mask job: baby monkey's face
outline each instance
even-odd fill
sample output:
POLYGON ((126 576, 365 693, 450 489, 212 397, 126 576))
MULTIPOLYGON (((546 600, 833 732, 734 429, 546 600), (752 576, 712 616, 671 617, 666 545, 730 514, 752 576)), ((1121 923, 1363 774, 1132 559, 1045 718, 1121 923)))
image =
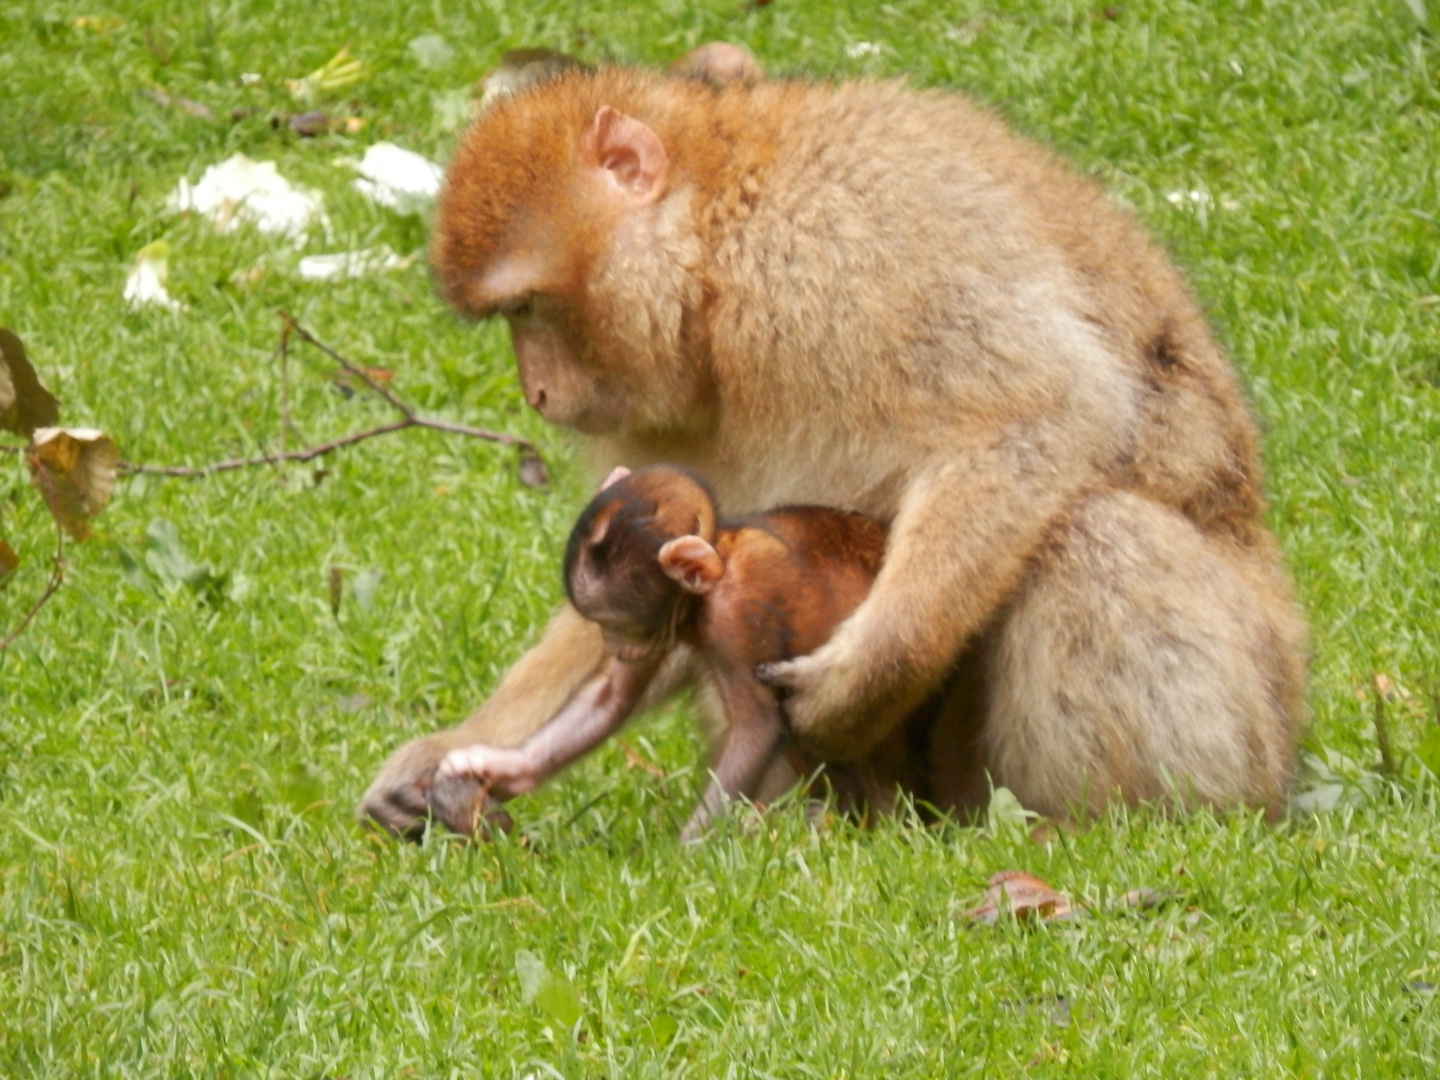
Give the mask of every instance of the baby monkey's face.
POLYGON ((675 643, 679 605, 684 593, 656 570, 655 580, 645 583, 656 587, 636 589, 634 580, 617 579, 598 595, 592 592, 585 602, 576 604, 577 612, 600 627, 608 651, 622 661, 634 663, 653 658, 672 647, 675 643))
POLYGON ((600 625, 607 649, 620 660, 629 663, 636 663, 651 658, 666 648, 664 638, 644 636, 638 628, 622 624, 606 624, 601 621, 600 625))
POLYGON ((565 568, 567 592, 577 613, 600 626, 609 652, 624 662, 639 662, 657 657, 674 646, 689 615, 695 610, 692 594, 704 590, 687 585, 671 554, 676 545, 688 541, 708 546, 697 534, 712 537, 716 526, 713 500, 701 482, 684 472, 666 467, 654 467, 635 473, 617 469, 580 516, 567 545, 565 568))

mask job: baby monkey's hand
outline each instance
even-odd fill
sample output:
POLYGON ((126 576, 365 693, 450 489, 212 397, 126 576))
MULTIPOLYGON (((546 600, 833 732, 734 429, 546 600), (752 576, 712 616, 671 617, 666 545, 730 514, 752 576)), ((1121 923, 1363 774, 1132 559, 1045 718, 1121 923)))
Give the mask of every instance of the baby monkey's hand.
POLYGON ((539 775, 529 755, 520 749, 497 747, 481 744, 454 749, 444 758, 437 770, 437 780, 453 777, 471 777, 483 782, 491 799, 503 801, 533 790, 545 778, 539 775))

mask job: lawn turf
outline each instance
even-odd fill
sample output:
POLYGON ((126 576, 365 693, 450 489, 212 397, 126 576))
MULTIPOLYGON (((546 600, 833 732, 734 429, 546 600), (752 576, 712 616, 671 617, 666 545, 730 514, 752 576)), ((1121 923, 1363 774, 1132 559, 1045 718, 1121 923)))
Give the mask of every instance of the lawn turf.
MULTIPOLYGON (((512 450, 430 432, 404 431, 301 465, 196 479, 127 478, 86 545, 69 549, 69 580, 0 661, 0 1075, 19 1077, 250 1077, 1428 1076, 1440 1069, 1439 794, 1421 764, 1440 765, 1440 102, 1437 46, 1404 0, 1090 3, 557 3, 424 5, 358 0, 322 16, 309 5, 214 3, 177 17, 169 5, 139 0, 112 7, 40 2, 0 7, 0 323, 19 333, 70 424, 103 427, 132 462, 201 464, 275 448, 282 425, 277 307, 358 362, 394 373, 394 387, 428 414, 536 439, 552 468, 548 493, 521 484, 512 450), (544 44, 588 59, 663 63, 708 38, 747 43, 771 72, 888 77, 970 92, 1107 184, 1175 253, 1235 360, 1265 431, 1271 514, 1311 620, 1313 653, 1304 812, 1273 828, 1242 814, 1174 821, 1137 811, 1037 843, 1022 828, 812 827, 795 806, 684 853, 673 838, 701 779, 688 707, 668 708, 515 809, 520 835, 491 847, 392 845, 356 828, 351 809, 377 766, 400 741, 456 721, 489 690, 559 600, 559 549, 585 489, 565 438, 525 410, 502 331, 461 325, 436 299, 423 261, 426 221, 376 207, 351 188, 351 160, 382 139, 444 161, 455 141, 454 102, 508 48, 544 44), (239 151, 324 194, 328 224, 301 245, 166 212, 174 184, 239 151), (1087 908, 1073 923, 972 927, 957 917, 1008 867, 1035 872, 1087 908), (365 77, 315 104, 359 129, 304 140, 271 117, 299 110, 284 82, 315 70, 348 44, 365 77), (296 255, 383 245, 416 260, 406 268, 328 284, 297 279, 296 255), (127 309, 120 288, 139 248, 168 241, 171 292, 186 310, 127 309), (1140 913, 1120 900, 1146 887, 1166 902, 1140 913), (1394 770, 1382 774, 1375 718, 1390 735, 1394 770), (166 522, 191 565, 176 564, 166 522)), ((374 397, 336 386, 323 356, 297 346, 289 355, 291 448, 392 419, 374 397)), ((52 534, 18 458, 0 455, 0 532, 26 559, 0 597, 0 636, 17 623, 44 586, 52 534)))

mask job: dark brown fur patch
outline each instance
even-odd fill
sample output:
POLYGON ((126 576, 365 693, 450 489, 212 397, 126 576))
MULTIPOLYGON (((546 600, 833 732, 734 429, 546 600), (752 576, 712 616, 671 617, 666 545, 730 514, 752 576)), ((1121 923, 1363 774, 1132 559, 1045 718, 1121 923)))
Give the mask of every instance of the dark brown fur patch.
POLYGON ((1149 341, 1145 347, 1146 358, 1152 364, 1164 370, 1171 370, 1180 363, 1181 357, 1169 328, 1165 327, 1159 334, 1149 341))

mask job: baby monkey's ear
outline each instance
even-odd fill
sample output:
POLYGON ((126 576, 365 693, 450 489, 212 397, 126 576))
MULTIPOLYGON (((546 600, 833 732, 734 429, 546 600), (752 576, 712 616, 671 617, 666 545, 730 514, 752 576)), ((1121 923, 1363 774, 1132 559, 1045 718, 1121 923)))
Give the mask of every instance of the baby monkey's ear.
POLYGON ((631 475, 631 470, 623 466, 616 466, 608 475, 596 491, 602 491, 631 475))
POLYGON ((724 572, 723 563, 712 545, 699 536, 687 535, 671 540, 661 547, 658 557, 662 570, 689 592, 700 594, 707 592, 720 580, 724 572))

